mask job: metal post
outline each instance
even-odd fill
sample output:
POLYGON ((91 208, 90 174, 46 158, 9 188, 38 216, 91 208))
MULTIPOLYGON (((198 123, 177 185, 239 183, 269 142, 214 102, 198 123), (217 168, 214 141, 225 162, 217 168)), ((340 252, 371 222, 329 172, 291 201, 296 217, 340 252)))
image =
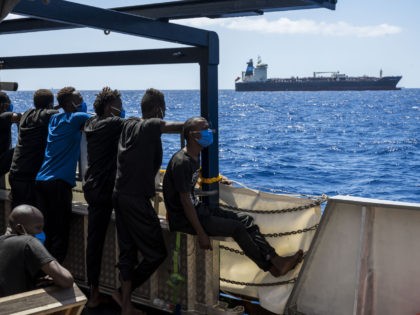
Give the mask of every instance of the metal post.
MULTIPOLYGON (((200 74, 201 80, 200 85, 201 111, 201 115, 209 121, 211 128, 215 130, 214 141, 212 145, 202 151, 202 173, 204 178, 216 178, 219 174, 219 160, 218 153, 219 149, 218 120, 218 75, 219 53, 219 42, 217 34, 213 32, 209 32, 209 38, 208 53, 206 62, 200 63, 200 74)), ((205 202, 209 204, 212 207, 218 204, 219 196, 218 187, 218 183, 213 183, 215 184, 203 185, 203 190, 207 191, 212 190, 218 191, 216 194, 206 198, 205 202)))

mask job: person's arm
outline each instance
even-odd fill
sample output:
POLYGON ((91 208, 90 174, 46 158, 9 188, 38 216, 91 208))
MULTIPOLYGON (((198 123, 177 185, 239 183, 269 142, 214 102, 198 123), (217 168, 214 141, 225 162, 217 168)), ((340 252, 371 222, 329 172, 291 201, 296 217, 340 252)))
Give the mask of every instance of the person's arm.
POLYGON ((182 132, 183 127, 184 123, 182 122, 170 122, 162 120, 161 123, 161 132, 163 133, 182 132))
POLYGON ((14 123, 19 123, 22 116, 22 114, 20 113, 16 113, 14 112, 11 117, 11 122, 14 123))
POLYGON ((46 274, 51 277, 54 283, 59 286, 65 288, 69 288, 73 286, 74 281, 73 277, 70 272, 59 264, 56 260, 53 260, 41 266, 42 271, 46 274))
POLYGON ((210 239, 204 230, 198 218, 196 210, 194 206, 191 201, 190 196, 188 192, 180 192, 180 199, 186 216, 195 231, 196 231, 200 247, 200 248, 204 249, 208 249, 212 250, 211 242, 210 239))
POLYGON ((81 131, 84 131, 84 127, 87 120, 91 117, 89 114, 82 112, 74 112, 72 117, 71 120, 75 127, 81 131))

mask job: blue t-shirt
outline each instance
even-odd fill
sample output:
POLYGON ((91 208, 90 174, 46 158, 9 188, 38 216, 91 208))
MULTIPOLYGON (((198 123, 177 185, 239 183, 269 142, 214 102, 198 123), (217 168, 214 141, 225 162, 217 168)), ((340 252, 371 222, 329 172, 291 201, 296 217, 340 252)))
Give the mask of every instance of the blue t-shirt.
POLYGON ((77 163, 80 153, 81 130, 90 115, 82 112, 75 112, 71 113, 61 113, 53 115, 50 120, 48 128, 48 136, 44 159, 36 178, 37 181, 47 181, 59 179, 66 181, 73 187, 75 186, 75 174, 77 163))

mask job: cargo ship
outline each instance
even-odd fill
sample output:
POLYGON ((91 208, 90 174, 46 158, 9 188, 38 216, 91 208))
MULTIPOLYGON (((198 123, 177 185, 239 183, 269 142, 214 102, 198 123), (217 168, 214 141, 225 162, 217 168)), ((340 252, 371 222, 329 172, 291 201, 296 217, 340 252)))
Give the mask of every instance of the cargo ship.
POLYGON ((330 71, 314 72, 312 77, 271 78, 267 78, 267 72, 268 64, 262 63, 259 57, 256 65, 254 68, 253 59, 248 60, 246 71, 242 72, 242 77, 237 77, 235 81, 235 90, 238 91, 333 91, 356 90, 400 90, 396 86, 403 76, 382 76, 382 69, 379 77, 364 76, 353 77, 342 74, 337 71, 330 71))

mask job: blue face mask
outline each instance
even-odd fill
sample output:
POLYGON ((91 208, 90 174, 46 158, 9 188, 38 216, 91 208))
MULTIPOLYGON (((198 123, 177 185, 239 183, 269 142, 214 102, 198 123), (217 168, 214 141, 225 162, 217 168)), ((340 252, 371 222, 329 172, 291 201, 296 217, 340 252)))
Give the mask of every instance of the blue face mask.
POLYGON ((8 109, 7 107, 6 112, 13 112, 13 110, 14 108, 12 103, 10 103, 8 109))
POLYGON ((87 106, 85 102, 83 100, 82 102, 77 108, 76 106, 76 111, 78 112, 82 112, 86 113, 87 111, 87 106))
POLYGON ((45 233, 44 232, 40 232, 40 233, 34 235, 32 235, 36 238, 43 244, 45 243, 46 237, 45 233))
POLYGON ((126 112, 123 108, 120 112, 119 118, 120 117, 121 118, 125 118, 126 114, 126 112))
POLYGON ((204 148, 210 146, 213 142, 213 132, 211 129, 208 129, 204 130, 200 130, 201 138, 196 141, 204 148))

